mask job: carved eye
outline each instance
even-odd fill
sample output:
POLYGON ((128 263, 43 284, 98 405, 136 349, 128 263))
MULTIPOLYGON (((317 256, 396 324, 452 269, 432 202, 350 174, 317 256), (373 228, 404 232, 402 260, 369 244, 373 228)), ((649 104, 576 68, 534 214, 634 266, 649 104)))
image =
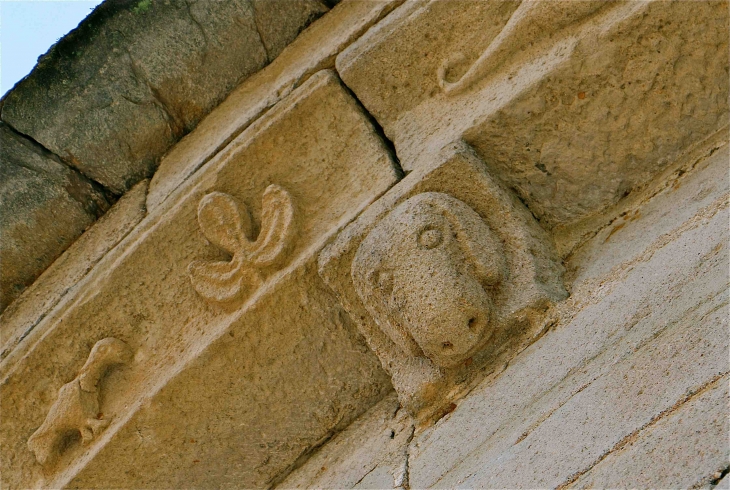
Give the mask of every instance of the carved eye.
POLYGON ((441 244, 443 240, 443 236, 441 231, 437 229, 431 228, 426 228, 419 233, 418 239, 418 243, 421 248, 429 249, 433 249, 441 244))

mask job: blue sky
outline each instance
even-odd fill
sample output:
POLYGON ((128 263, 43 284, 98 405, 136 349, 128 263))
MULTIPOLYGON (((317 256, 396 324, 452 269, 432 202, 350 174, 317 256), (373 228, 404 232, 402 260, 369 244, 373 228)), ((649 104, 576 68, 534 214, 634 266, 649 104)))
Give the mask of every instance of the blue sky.
POLYGON ((102 0, 0 0, 0 96, 4 95, 17 82, 31 71, 40 55, 44 54, 56 41, 77 26, 102 0))

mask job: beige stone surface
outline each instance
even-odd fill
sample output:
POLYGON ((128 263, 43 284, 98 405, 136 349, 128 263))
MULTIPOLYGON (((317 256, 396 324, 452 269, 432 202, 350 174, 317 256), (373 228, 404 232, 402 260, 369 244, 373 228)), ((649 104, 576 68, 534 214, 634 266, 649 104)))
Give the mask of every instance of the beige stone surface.
POLYGON ((0 361, 7 357, 16 346, 55 306, 65 298, 80 294, 76 286, 87 273, 142 220, 146 213, 145 204, 148 181, 142 181, 131 189, 85 232, 55 261, 41 275, 37 280, 0 315, 0 338, 1 342, 0 361))
POLYGON ((703 391, 694 395, 676 410, 668 414, 630 440, 618 450, 613 452, 570 486, 580 488, 613 487, 655 488, 691 488, 707 484, 727 467, 730 454, 727 444, 729 431, 727 413, 729 396, 728 389, 730 378, 723 376, 710 385, 703 391))
POLYGON ((493 173, 515 191, 537 217, 548 227, 563 227, 602 210, 648 182, 674 160, 684 148, 728 124, 728 11, 726 2, 615 2, 585 19, 542 35, 529 49, 517 50, 498 69, 456 94, 444 94, 438 84, 439 66, 461 52, 465 63, 452 67, 456 78, 483 54, 501 31, 517 2, 408 2, 337 57, 337 70, 365 107, 381 122, 386 134, 393 141, 405 171, 423 164, 444 145, 460 136, 473 145, 493 173))
POLYGON ((83 443, 87 444, 97 437, 110 423, 109 418, 104 418, 100 402, 101 382, 111 368, 130 364, 135 355, 129 346, 121 340, 110 337, 98 341, 91 350, 88 358, 75 378, 60 388, 56 399, 42 424, 29 438, 27 446, 34 454, 38 463, 44 465, 54 462, 67 446, 69 433, 80 436, 83 443))
MULTIPOLYGON (((272 64, 245 81, 166 156, 153 179, 135 186, 0 316, 0 487, 5 488, 726 488, 730 469, 730 336, 730 196, 728 112, 730 10, 727 1, 432 0, 152 1, 104 4, 91 19, 59 45, 4 104, 3 114, 43 136, 53 151, 74 147, 67 163, 91 170, 118 193, 154 168, 156 159, 256 67, 272 64), (75 99, 64 109, 55 88, 65 80, 75 99), (332 6, 332 10, 285 47, 305 25, 332 6), (47 121, 37 118, 40 106, 49 107, 47 121)), ((12 209, 62 209, 47 193, 62 188, 83 205, 79 188, 59 183, 78 173, 48 151, 0 123, 7 171, 43 174, 51 186, 14 202, 12 209)))
POLYGON ((4 98, 1 119, 35 140, 89 177, 120 195, 137 182, 152 175, 163 153, 188 132, 242 80, 261 69, 310 22, 328 10, 319 0, 293 0, 257 3, 235 0, 203 1, 172 0, 163 2, 141 0, 132 2, 107 2, 98 7, 77 29, 65 37, 44 56, 31 75, 23 80, 4 98))
POLYGON ((7 125, 0 123, 0 222, 0 313, 4 310, 72 243, 110 206, 107 198, 100 189, 78 172, 62 163, 34 143, 13 131, 7 125))
POLYGON ((302 458, 390 391, 390 385, 377 360, 357 338, 352 322, 317 277, 315 264, 310 260, 268 288, 228 326, 227 331, 205 348, 198 346, 195 358, 153 396, 145 397, 114 435, 83 468, 72 468, 76 474, 63 483, 69 488, 191 488, 265 488, 274 483, 302 458))
POLYGON ((391 394, 360 417, 342 432, 331 439, 300 468, 293 471, 277 488, 400 488, 405 488, 407 484, 407 450, 414 431, 410 417, 401 409, 395 394, 391 394))
MULTIPOLYGON (((568 265, 576 276, 572 296, 558 307, 558 322, 546 334, 480 384, 430 429, 417 431, 410 445, 407 464, 410 488, 434 488, 641 487, 677 488, 723 486, 728 457, 728 346, 728 218, 729 191, 727 134, 723 132, 709 148, 698 148, 686 170, 666 181, 660 181, 627 216, 636 216, 621 227, 602 230, 572 256, 568 265)), ((354 488, 348 472, 359 461, 373 458, 387 467, 389 459, 380 454, 385 445, 369 448, 355 432, 345 431, 325 446, 285 482, 306 482, 317 487, 354 488)), ((354 423, 375 435, 388 427, 387 419, 376 419, 374 410, 354 423)), ((395 488, 381 479, 375 488, 395 488)))
MULTIPOLYGON (((426 101, 435 97, 441 99, 437 73, 443 62, 458 51, 466 58, 476 59, 499 33, 519 4, 518 2, 486 2, 479 0, 462 0, 458 2, 417 0, 405 3, 371 29, 338 56, 336 62, 338 72, 368 110, 380 123, 391 140, 400 144, 394 125, 403 114, 407 114, 426 101)), ((416 163, 409 160, 402 163, 410 168, 416 163)), ((449 116, 443 114, 440 121, 449 116)))
MULTIPOLYGON (((310 76, 321 69, 334 67, 334 57, 369 27, 403 1, 401 0, 346 0, 338 5, 306 30, 268 66, 241 84, 214 110, 204 119, 194 131, 185 137, 164 156, 151 182, 147 205, 150 210, 154 209, 180 185, 257 118, 303 83, 310 76)), ((264 2, 264 4, 276 4, 281 2, 264 2)))
POLYGON ((263 486, 285 472, 295 461, 378 400, 391 388, 377 361, 353 331, 351 321, 318 278, 314 261, 325 241, 398 179, 391 157, 369 121, 332 72, 324 71, 313 77, 233 141, 210 165, 148 216, 81 281, 80 294, 52 311, 16 349, 14 362, 0 365, 2 417, 0 431, 3 487, 110 486, 116 484, 133 487, 176 486, 263 486), (257 230, 262 220, 262 195, 270 184, 279 185, 291 194, 298 233, 284 260, 266 272, 260 287, 248 290, 238 302, 227 306, 204 300, 193 287, 187 267, 195 260, 227 260, 226 254, 205 239, 196 217, 199 201, 212 192, 227 193, 248 209, 257 230), (131 366, 113 371, 103 385, 101 403, 111 424, 87 446, 72 437, 55 467, 36 465, 25 443, 42 422, 60 387, 75 376, 94 342, 105 337, 115 337, 129 344, 136 354, 131 366))
POLYGON ((727 477, 728 471, 727 469, 723 472, 717 473, 713 475, 713 479, 711 484, 711 488, 726 489, 730 488, 730 478, 727 477))

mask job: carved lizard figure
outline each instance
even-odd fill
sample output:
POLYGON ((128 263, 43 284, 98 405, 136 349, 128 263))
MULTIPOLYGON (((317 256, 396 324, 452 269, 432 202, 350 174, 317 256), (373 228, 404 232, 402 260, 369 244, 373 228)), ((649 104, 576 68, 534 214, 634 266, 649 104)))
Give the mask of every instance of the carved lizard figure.
POLYGON ((131 362, 133 355, 132 349, 123 341, 110 337, 97 342, 92 349, 86 362, 75 379, 61 387, 57 399, 51 407, 43 423, 30 437, 27 444, 39 463, 44 464, 60 452, 59 445, 63 438, 73 431, 79 431, 84 444, 88 443, 110 424, 110 420, 97 419, 100 409, 98 384, 110 367, 131 362))
POLYGON ((500 66, 510 55, 562 29, 587 17, 605 6, 615 4, 615 2, 600 0, 565 1, 557 0, 523 0, 501 31, 461 78, 452 82, 446 80, 448 69, 456 63, 463 61, 464 56, 460 53, 443 63, 438 71, 438 82, 445 93, 451 95, 462 91, 500 66))

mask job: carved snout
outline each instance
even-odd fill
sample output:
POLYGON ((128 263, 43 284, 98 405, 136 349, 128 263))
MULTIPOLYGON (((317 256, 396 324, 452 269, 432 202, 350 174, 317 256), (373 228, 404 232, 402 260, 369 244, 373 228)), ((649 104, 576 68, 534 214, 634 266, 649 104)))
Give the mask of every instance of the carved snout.
POLYGON ((490 297, 478 281, 471 276, 459 275, 454 269, 446 270, 446 276, 412 286, 409 300, 404 302, 405 306, 403 313, 409 325, 409 331, 426 356, 436 364, 443 367, 452 367, 466 360, 491 336, 493 327, 490 323, 493 305, 490 297))

